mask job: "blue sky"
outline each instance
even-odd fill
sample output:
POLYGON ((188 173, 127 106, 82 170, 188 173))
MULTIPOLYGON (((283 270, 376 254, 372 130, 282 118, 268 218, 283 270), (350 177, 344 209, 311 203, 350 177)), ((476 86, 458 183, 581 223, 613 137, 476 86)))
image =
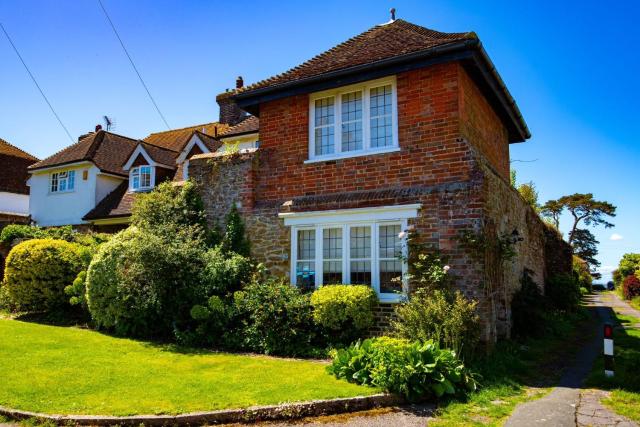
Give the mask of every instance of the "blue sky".
MULTIPOLYGON (((376 24, 389 20, 389 7, 395 7, 400 18, 442 31, 476 31, 521 109, 533 136, 527 143, 511 145, 512 159, 532 162, 513 162, 520 182, 534 180, 542 201, 576 192, 589 192, 618 206, 615 229, 595 229, 604 271, 610 271, 624 252, 640 252, 640 193, 638 189, 640 150, 637 134, 640 60, 637 51, 640 41, 637 23, 640 16, 640 4, 633 1, 603 2, 589 1, 392 1, 250 2, 103 0, 105 5, 165 117, 173 128, 214 121, 218 117, 215 94, 233 86, 237 74, 249 83, 284 70, 376 24), (613 233, 623 238, 611 240, 613 233)), ((100 10, 97 1, 0 0, 0 19, 74 138, 94 128, 104 114, 116 118, 116 132, 137 138, 166 127, 152 106, 100 10)), ((68 145, 70 141, 45 104, 2 33, 0 38, 0 136, 42 158, 68 145)), ((564 218, 561 229, 568 229, 568 218, 564 218)))

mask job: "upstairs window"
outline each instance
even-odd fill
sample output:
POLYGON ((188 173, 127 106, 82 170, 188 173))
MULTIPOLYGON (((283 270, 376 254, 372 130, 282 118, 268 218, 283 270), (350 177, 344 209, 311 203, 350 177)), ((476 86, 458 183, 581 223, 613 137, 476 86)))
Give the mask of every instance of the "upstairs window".
POLYGON ((317 161, 394 151, 398 149, 396 92, 394 79, 383 79, 314 94, 310 98, 310 132, 309 161, 317 161))
POLYGON ((131 169, 130 174, 130 186, 132 190, 137 191, 147 190, 153 187, 153 173, 152 166, 146 165, 144 166, 138 166, 131 169))
POLYGON ((56 193, 69 192, 74 191, 75 187, 75 171, 65 171, 63 172, 55 172, 50 175, 50 193, 56 193))

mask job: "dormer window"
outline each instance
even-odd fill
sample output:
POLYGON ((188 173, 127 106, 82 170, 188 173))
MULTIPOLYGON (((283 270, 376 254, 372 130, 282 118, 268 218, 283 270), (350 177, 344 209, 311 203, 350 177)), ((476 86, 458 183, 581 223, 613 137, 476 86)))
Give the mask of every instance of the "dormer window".
POLYGON ((71 171, 55 172, 50 175, 50 192, 55 193, 72 192, 75 188, 75 171, 71 171))
POLYGON ((309 162, 319 161, 394 151, 398 151, 396 89, 395 78, 382 79, 313 94, 310 99, 310 109, 309 162))
POLYGON ((151 189, 153 186, 153 170, 152 166, 146 165, 142 166, 137 166, 132 168, 130 172, 130 186, 131 190, 136 191, 142 191, 151 189))

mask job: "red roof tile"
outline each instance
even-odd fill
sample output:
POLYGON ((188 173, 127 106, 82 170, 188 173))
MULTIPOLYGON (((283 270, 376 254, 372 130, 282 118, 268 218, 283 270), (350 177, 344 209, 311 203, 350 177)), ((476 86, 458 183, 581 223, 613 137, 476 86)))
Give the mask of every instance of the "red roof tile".
POLYGON ((358 35, 281 74, 274 76, 237 90, 236 93, 242 93, 301 80, 340 70, 429 49, 449 43, 470 39, 478 39, 474 32, 458 33, 443 33, 413 24, 403 20, 398 19, 387 24, 377 25, 358 35))
POLYGON ((215 138, 219 134, 223 133, 228 127, 228 125, 215 122, 197 125, 168 131, 153 133, 144 138, 144 141, 154 145, 177 151, 181 151, 186 145, 195 131, 203 133, 215 138))
POLYGON ((257 133, 259 130, 259 121, 258 117, 251 115, 243 120, 243 121, 227 129, 224 133, 220 135, 220 138, 225 138, 233 136, 236 136, 253 133, 257 133))
POLYGON ((90 211, 82 218, 85 220, 91 220, 118 217, 129 216, 137 193, 128 192, 128 181, 123 181, 119 186, 106 196, 90 211))
POLYGON ((0 153, 9 156, 16 157, 37 162, 39 159, 32 155, 15 146, 4 140, 0 137, 0 153))
POLYGON ((31 164, 35 163, 38 159, 31 155, 5 141, 0 138, 0 192, 7 192, 21 194, 29 194, 29 187, 25 184, 28 177, 28 168, 31 164))

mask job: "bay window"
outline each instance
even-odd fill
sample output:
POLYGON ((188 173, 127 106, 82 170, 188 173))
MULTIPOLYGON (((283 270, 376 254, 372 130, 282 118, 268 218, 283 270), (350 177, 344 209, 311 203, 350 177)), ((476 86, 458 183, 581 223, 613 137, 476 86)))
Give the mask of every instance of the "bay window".
POLYGON ((313 94, 310 99, 310 127, 309 162, 393 151, 398 149, 395 78, 387 78, 313 94))
POLYGON ((74 191, 75 187, 75 170, 69 171, 57 172, 50 174, 50 193, 56 193, 69 192, 74 191))
POLYGON ((285 219, 285 225, 291 226, 291 282, 304 289, 311 290, 326 285, 342 283, 347 284, 361 284, 371 286, 379 296, 381 301, 392 302, 401 301, 405 292, 406 264, 407 250, 405 238, 402 231, 407 229, 408 218, 416 217, 420 205, 403 205, 377 208, 366 208, 338 211, 301 213, 284 213, 279 216, 285 219))
POLYGON ((130 171, 130 186, 131 190, 136 191, 148 190, 152 188, 154 179, 152 166, 146 165, 133 167, 130 171))

